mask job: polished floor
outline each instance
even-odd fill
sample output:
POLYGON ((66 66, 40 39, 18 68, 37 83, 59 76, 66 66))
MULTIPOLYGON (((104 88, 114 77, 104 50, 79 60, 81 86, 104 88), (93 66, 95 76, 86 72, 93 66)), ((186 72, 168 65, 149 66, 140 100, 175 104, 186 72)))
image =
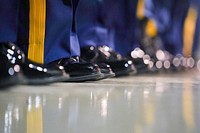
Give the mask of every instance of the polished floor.
POLYGON ((95 82, 79 83, 58 83, 46 86, 19 86, 0 91, 0 133, 200 133, 200 73, 195 70, 182 73, 161 74, 151 75, 152 74, 109 79, 95 82))

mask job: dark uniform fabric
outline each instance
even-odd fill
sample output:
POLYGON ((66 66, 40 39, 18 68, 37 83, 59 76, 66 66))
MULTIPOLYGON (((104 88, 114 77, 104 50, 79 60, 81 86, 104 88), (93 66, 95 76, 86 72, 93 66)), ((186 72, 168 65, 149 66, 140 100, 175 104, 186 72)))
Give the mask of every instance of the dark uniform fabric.
POLYGON ((88 46, 90 46, 109 45, 111 48, 113 43, 112 40, 112 34, 106 26, 105 28, 104 22, 104 18, 102 15, 102 7, 103 1, 95 0, 81 0, 79 4, 79 6, 77 10, 77 31, 80 44, 81 47, 88 46))
POLYGON ((103 1, 95 0, 82 0, 80 3, 77 13, 77 29, 80 43, 81 47, 83 47, 89 45, 97 46, 100 45, 107 45, 116 51, 123 55, 127 54, 132 50, 139 45, 138 41, 139 41, 137 36, 136 15, 137 0, 101 0, 103 1))
POLYGON ((114 35, 114 49, 118 52, 123 55, 126 55, 134 49, 134 48, 139 47, 139 41, 140 37, 137 18, 136 17, 137 6, 138 0, 104 0, 103 5, 103 11, 105 11, 104 14, 103 14, 106 27, 107 27, 113 31, 114 35))
MULTIPOLYGON (((75 15, 75 10, 77 6, 78 2, 77 0, 72 0, 73 3, 75 1, 73 8, 71 2, 67 2, 62 0, 47 0, 46 3, 46 22, 45 39, 45 43, 44 59, 44 63, 49 63, 56 60, 73 56, 79 56, 80 54, 80 50, 77 38, 75 31, 72 27, 73 13, 72 9, 74 9, 74 13, 75 15)), ((29 2, 26 1, 28 0, 21 0, 20 17, 19 33, 18 38, 18 43, 25 52, 26 54, 27 52, 28 47, 29 21, 29 2)))
POLYGON ((17 34, 18 15, 19 7, 19 1, 17 0, 1 0, 0 3, 0 42, 7 42, 9 41, 16 42, 17 34))

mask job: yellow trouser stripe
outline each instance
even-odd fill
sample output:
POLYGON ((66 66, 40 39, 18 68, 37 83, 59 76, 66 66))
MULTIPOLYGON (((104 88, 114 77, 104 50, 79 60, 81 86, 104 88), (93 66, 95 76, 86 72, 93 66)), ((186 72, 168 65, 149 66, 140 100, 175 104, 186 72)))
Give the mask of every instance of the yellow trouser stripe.
POLYGON ((187 57, 192 55, 192 50, 194 37, 196 26, 197 14, 197 10, 196 12, 195 8, 191 7, 188 12, 188 14, 185 21, 184 26, 184 34, 183 32, 184 39, 184 43, 183 52, 184 56, 188 56, 187 57))
MULTIPOLYGON (((155 37, 157 34, 157 28, 155 22, 153 20, 149 19, 145 28, 145 32, 147 36, 151 37, 155 37)), ((137 18, 140 20, 144 19, 145 15, 145 1, 143 0, 138 0, 137 11, 137 18)))
POLYGON ((138 0, 137 11, 137 18, 139 19, 143 19, 145 15, 144 10, 145 9, 144 4, 144 0, 138 0))
POLYGON ((44 63, 44 47, 45 33, 46 15, 46 0, 30 0, 30 13, 29 22, 30 20, 29 27, 29 41, 28 58, 31 60, 38 63, 44 63))
POLYGON ((155 37, 157 34, 157 28, 156 24, 153 20, 149 19, 145 28, 145 33, 150 37, 155 37))

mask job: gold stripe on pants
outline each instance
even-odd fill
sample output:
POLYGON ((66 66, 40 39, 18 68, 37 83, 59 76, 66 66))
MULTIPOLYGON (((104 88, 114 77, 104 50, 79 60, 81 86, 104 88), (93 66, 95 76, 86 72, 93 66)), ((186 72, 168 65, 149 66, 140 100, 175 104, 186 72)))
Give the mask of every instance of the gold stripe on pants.
POLYGON ((29 41, 28 54, 28 58, 33 61, 39 63, 44 63, 44 47, 45 35, 46 17, 46 0, 30 0, 30 4, 29 23, 29 41))
POLYGON ((192 55, 192 51, 193 43, 195 32, 196 27, 197 13, 196 9, 192 7, 190 7, 190 8, 187 15, 184 25, 184 31, 183 35, 184 37, 184 41, 183 52, 184 56, 189 57, 192 55))

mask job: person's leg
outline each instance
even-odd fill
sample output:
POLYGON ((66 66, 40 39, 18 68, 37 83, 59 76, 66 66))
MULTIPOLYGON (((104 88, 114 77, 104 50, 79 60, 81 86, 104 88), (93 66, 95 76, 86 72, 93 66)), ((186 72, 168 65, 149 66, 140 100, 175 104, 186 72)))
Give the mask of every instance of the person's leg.
POLYGON ((188 0, 181 1, 177 0, 176 1, 172 0, 168 0, 167 3, 169 4, 165 4, 161 1, 157 1, 156 5, 161 7, 156 11, 161 13, 164 10, 163 15, 157 15, 157 17, 155 13, 155 17, 157 22, 159 34, 163 43, 164 49, 174 55, 181 54, 182 54, 183 46, 183 35, 184 21, 186 17, 188 8, 189 8, 189 4, 188 0), (165 20, 166 21, 161 21, 161 20, 165 20), (165 16, 164 14, 166 14, 166 18, 165 16))
POLYGON ((23 35, 19 35, 18 39, 18 43, 20 46, 25 52, 29 58, 30 59, 34 61, 47 64, 53 61, 63 58, 68 58, 72 56, 78 56, 80 55, 79 48, 80 50, 79 45, 77 40, 76 35, 72 30, 72 20, 73 14, 71 5, 69 5, 65 3, 64 4, 62 0, 57 1, 51 0, 45 2, 44 6, 46 7, 45 9, 39 8, 38 9, 31 6, 31 3, 28 2, 23 0, 24 1, 20 4, 30 8, 21 8, 20 17, 21 22, 19 28, 20 33, 23 33, 23 35), (42 12, 44 16, 39 16, 36 18, 34 18, 34 14, 31 14, 31 10, 33 13, 35 9, 37 14, 42 14, 42 12), (28 21, 32 19, 33 21, 32 22, 28 21), (39 24, 41 25, 37 25, 37 23, 39 24), (40 51, 38 50, 41 49, 40 51))
POLYGON ((81 0, 77 11, 77 32, 79 40, 80 46, 82 47, 89 46, 93 46, 97 47, 99 45, 107 45, 108 30, 103 24, 100 12, 101 8, 101 2, 100 2, 97 0, 81 0))
POLYGON ((112 31, 114 39, 113 47, 112 47, 114 51, 119 52, 120 56, 124 58, 124 57, 129 60, 131 60, 134 65, 139 73, 147 70, 147 66, 148 65, 144 64, 143 59, 137 59, 137 60, 132 58, 131 53, 134 49, 140 47, 141 31, 140 27, 138 26, 140 22, 138 21, 137 16, 137 12, 138 0, 129 0, 125 1, 121 0, 106 0, 104 1, 103 2, 103 15, 102 15, 104 19, 103 19, 106 26, 110 31, 112 31))
POLYGON ((56 1, 52 0, 38 0, 36 4, 31 0, 28 4, 29 8, 26 12, 25 8, 21 9, 21 20, 28 19, 27 21, 21 21, 25 23, 22 23, 18 30, 27 35, 23 36, 18 36, 18 44, 23 44, 22 46, 27 48, 26 52, 29 59, 33 61, 41 64, 45 63, 45 66, 60 65, 64 66, 65 72, 69 74, 71 78, 66 81, 78 81, 95 80, 102 76, 100 72, 99 73, 98 67, 92 64, 88 63, 79 63, 78 57, 80 54, 80 49, 76 34, 76 21, 75 17, 76 9, 78 5, 78 1, 76 0, 65 1, 61 0, 56 1), (37 14, 42 14, 37 17, 33 17, 37 14), (39 5, 41 6, 35 6, 39 5))
POLYGON ((19 1, 9 0, 1 0, 0 3, 0 47, 0 88, 9 86, 14 85, 19 83, 23 80, 21 76, 22 76, 19 64, 13 60, 15 57, 12 52, 12 48, 8 50, 8 43, 11 42, 16 42, 17 35, 17 31, 18 15, 19 1))
MULTIPOLYGON (((14 54, 12 55, 16 57, 15 62, 19 64, 21 66, 21 70, 23 71, 24 76, 26 79, 26 84, 43 84, 60 81, 63 80, 68 79, 68 75, 62 70, 58 67, 50 67, 44 66, 40 64, 37 64, 35 60, 32 61, 28 60, 23 51, 19 48, 17 47, 19 46, 23 48, 28 49, 28 46, 29 42, 33 45, 32 49, 34 45, 39 46, 39 47, 34 54, 35 55, 39 54, 43 50, 41 45, 42 43, 41 39, 42 41, 45 32, 43 28, 45 19, 45 14, 46 0, 37 1, 33 0, 27 1, 20 0, 19 10, 19 14, 17 17, 21 18, 17 21, 16 30, 16 38, 11 42, 17 42, 18 46, 17 46, 13 43, 10 43, 4 44, 4 50, 8 49, 12 49, 12 50, 14 54), (33 13, 36 9, 37 10, 42 14, 38 15, 37 15, 33 13), (35 7, 38 3, 40 6, 35 7), (31 23, 29 28, 29 22, 31 23), (30 38, 27 38, 29 34, 30 38), (30 14, 31 17, 29 17, 29 12, 30 14), (40 28, 35 28, 38 26, 40 28), (40 70, 38 69, 36 68, 40 68, 40 70), (30 8, 30 13, 29 11, 30 8), (38 49, 38 54, 37 52, 38 49)), ((29 51, 27 49, 26 53, 29 51)), ((43 61, 43 58, 42 60, 39 61, 43 61)))
POLYGON ((161 33, 166 32, 171 24, 170 18, 171 18, 172 13, 171 13, 173 6, 173 2, 169 0, 165 1, 161 0, 145 0, 145 17, 147 17, 147 18, 155 20, 158 32, 159 33, 161 33))
MULTIPOLYGON (((86 0, 82 0, 80 3, 77 13, 77 29, 81 47, 88 46, 88 45, 99 46, 106 45, 114 49, 115 49, 114 39, 118 37, 114 37, 115 35, 115 28, 119 30, 125 34, 130 28, 131 22, 127 22, 128 20, 127 19, 133 19, 128 17, 126 14, 126 19, 123 19, 125 14, 123 10, 121 11, 120 3, 115 1, 110 0, 106 1, 98 1, 96 0, 92 1, 86 0), (127 23, 130 24, 125 27, 124 27, 127 23), (82 12, 87 12, 83 14, 82 12), (117 15, 113 15, 113 13, 115 14, 117 15)), ((129 12, 129 9, 127 9, 127 13, 131 16, 129 12)), ((133 37, 130 37, 132 34, 128 36, 131 38, 133 37)), ((134 6, 137 4, 133 4, 134 6)), ((126 41, 126 39, 123 40, 126 41)))
POLYGON ((127 1, 121 0, 104 0, 102 5, 103 9, 104 13, 103 11, 104 22, 107 28, 110 30, 114 37, 114 43, 112 47, 114 50, 118 52, 124 56, 126 55, 134 49, 134 48, 139 46, 138 39, 136 14, 137 4, 138 1, 136 0, 125 0, 127 1))
POLYGON ((0 3, 0 20, 1 18, 0 25, 0 42, 16 42, 17 34, 18 15, 19 3, 19 1, 11 0, 1 0, 0 3))
MULTIPOLYGON (((172 68, 178 70, 185 68, 185 65, 181 64, 179 64, 185 62, 180 60, 184 59, 185 60, 184 56, 186 52, 191 51, 191 44, 186 44, 185 46, 185 39, 189 37, 189 35, 193 35, 188 32, 186 32, 186 26, 188 22, 189 9, 190 5, 190 0, 183 0, 185 1, 177 0, 170 0, 166 1, 158 0, 152 0, 153 2, 153 8, 148 8, 151 10, 149 14, 150 18, 153 18, 156 22, 158 30, 158 35, 161 39, 163 45, 163 50, 167 51, 167 56, 165 57, 170 57, 170 58, 166 60, 168 61, 172 64, 170 68, 172 68), (181 63, 176 63, 178 58, 180 62, 181 63)), ((189 31, 192 29, 188 27, 189 31)))

